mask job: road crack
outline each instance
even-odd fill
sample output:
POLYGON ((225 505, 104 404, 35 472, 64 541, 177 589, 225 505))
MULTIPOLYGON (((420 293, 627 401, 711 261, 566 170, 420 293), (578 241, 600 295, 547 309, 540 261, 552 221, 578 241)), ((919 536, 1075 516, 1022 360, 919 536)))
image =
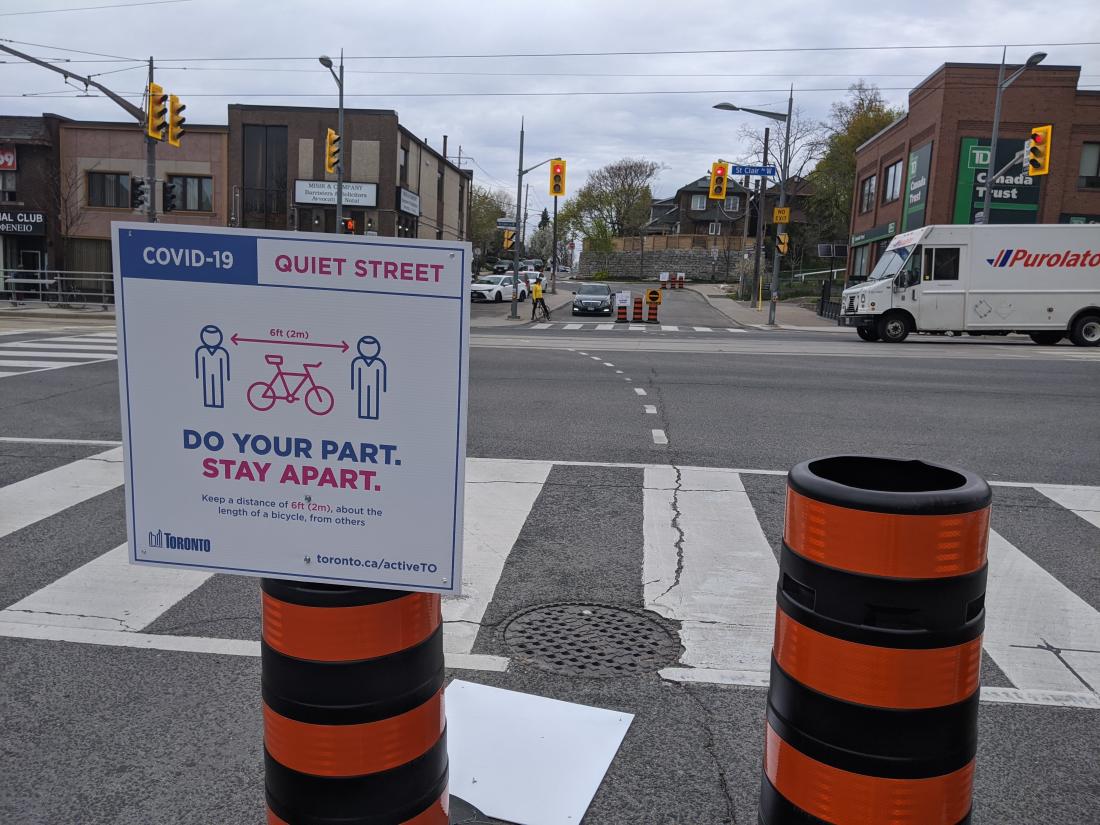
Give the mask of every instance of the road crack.
POLYGON ((703 748, 713 761, 718 777, 721 790, 725 800, 728 820, 731 825, 736 825, 736 817, 732 792, 724 768, 723 761, 718 753, 714 731, 712 725, 712 717, 709 710, 698 697, 694 694, 689 685, 682 685, 684 692, 687 696, 699 710, 701 724, 706 735, 703 748))
POLYGON ((654 601, 662 599, 673 589, 679 587, 684 563, 684 552, 683 545, 685 536, 681 523, 682 516, 679 505, 679 495, 682 489, 682 472, 679 466, 673 465, 676 476, 671 503, 673 514, 670 525, 677 535, 674 545, 677 555, 677 561, 673 581, 654 601))

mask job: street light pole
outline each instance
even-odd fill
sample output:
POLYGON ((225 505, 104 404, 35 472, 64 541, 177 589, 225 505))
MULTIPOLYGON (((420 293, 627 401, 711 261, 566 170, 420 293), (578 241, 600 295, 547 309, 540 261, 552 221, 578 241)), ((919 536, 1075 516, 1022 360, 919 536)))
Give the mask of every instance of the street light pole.
MULTIPOLYGON (((515 220, 517 233, 521 224, 521 211, 523 188, 523 177, 524 173, 523 164, 524 140, 524 119, 521 117, 521 124, 517 181, 516 210, 516 216, 515 220)), ((519 267, 519 254, 520 246, 519 239, 513 234, 513 289, 511 303, 510 319, 518 319, 518 289, 519 267)))
MULTIPOLYGON (((780 170, 780 191, 779 208, 785 207, 787 202, 787 186, 789 174, 790 156, 790 142, 791 124, 793 112, 793 84, 792 84, 788 101, 788 108, 786 116, 784 148, 782 166, 780 170)), ((773 267, 771 291, 771 298, 769 306, 768 324, 773 326, 776 322, 776 312, 779 293, 780 255, 778 249, 778 240, 780 235, 786 231, 787 223, 778 223, 776 227, 776 245, 773 254, 773 267)))
POLYGON ((1033 53, 1022 66, 1018 69, 1005 81, 1004 75, 1007 47, 1003 47, 1002 60, 999 67, 992 129, 983 199, 982 224, 987 226, 990 220, 991 198, 991 192, 994 181, 997 148, 998 142, 1003 92, 1025 71, 1029 68, 1039 64, 1047 55, 1042 52, 1033 53))
POLYGON ((334 69, 333 62, 328 56, 321 56, 318 61, 330 71, 338 87, 338 122, 337 133, 340 144, 339 158, 336 167, 337 179, 336 202, 336 228, 338 234, 344 234, 343 213, 343 194, 342 190, 344 165, 343 161, 345 141, 344 130, 344 78, 343 49, 341 49, 338 75, 334 69))

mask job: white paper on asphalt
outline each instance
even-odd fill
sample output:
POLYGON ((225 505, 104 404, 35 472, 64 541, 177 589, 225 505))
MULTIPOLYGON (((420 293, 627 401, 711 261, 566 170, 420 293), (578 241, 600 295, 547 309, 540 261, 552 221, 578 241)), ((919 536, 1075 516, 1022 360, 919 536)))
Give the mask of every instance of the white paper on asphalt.
POLYGON ((130 561, 248 575, 449 593, 460 592, 469 316, 467 278, 469 243, 115 223, 115 273, 130 561))
POLYGON ((448 750, 450 759, 450 792, 495 818, 524 825, 579 825, 633 720, 633 714, 581 705, 455 679, 446 688, 448 750))

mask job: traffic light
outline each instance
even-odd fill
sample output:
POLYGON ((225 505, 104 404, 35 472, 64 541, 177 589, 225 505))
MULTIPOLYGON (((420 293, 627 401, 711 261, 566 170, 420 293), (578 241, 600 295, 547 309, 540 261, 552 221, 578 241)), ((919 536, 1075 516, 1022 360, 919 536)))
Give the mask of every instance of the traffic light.
POLYGON ((134 210, 145 210, 148 206, 150 194, 148 183, 144 178, 136 177, 131 179, 130 197, 131 195, 131 208, 134 210))
POLYGON ((728 164, 720 161, 712 164, 709 187, 709 191, 708 198, 712 200, 724 200, 726 196, 726 192, 728 175, 728 164))
POLYGON ((149 82, 148 87, 147 120, 147 135, 156 140, 164 140, 166 135, 166 122, 168 98, 160 84, 149 82))
POLYGON ((354 219, 346 217, 342 219, 343 223, 343 230, 344 234, 354 234, 355 230, 356 224, 354 219))
POLYGON ((789 244, 789 233, 777 233, 776 242, 776 250, 779 254, 784 255, 788 254, 789 244))
POLYGON ((162 212, 167 213, 177 210, 178 206, 179 183, 164 182, 162 192, 162 212))
POLYGON ((341 162, 340 153, 340 137, 335 130, 328 128, 326 132, 325 171, 329 174, 334 174, 341 162))
POLYGON ((566 176, 566 161, 559 158, 551 161, 549 189, 549 195, 556 197, 560 197, 565 195, 566 176))
POLYGON ((186 119, 182 116, 182 112, 186 109, 186 105, 180 103, 179 98, 175 95, 170 95, 168 107, 168 121, 167 142, 174 147, 179 147, 181 144, 181 137, 185 133, 184 126, 186 119))
POLYGON ((1026 154, 1027 160, 1027 173, 1032 177, 1049 174, 1052 128, 1051 124, 1032 128, 1026 154))
POLYGON ((503 241, 502 248, 505 250, 512 250, 514 247, 515 230, 504 230, 503 235, 503 241))

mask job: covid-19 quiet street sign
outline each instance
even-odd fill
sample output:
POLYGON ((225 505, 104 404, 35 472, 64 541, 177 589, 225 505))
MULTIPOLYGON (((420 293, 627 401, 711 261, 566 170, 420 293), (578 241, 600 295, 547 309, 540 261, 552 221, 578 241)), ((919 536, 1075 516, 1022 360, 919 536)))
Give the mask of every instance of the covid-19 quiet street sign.
POLYGON ((114 224, 114 268, 130 558, 131 562, 267 577, 449 593, 460 590, 469 324, 469 243, 118 223, 114 224))

